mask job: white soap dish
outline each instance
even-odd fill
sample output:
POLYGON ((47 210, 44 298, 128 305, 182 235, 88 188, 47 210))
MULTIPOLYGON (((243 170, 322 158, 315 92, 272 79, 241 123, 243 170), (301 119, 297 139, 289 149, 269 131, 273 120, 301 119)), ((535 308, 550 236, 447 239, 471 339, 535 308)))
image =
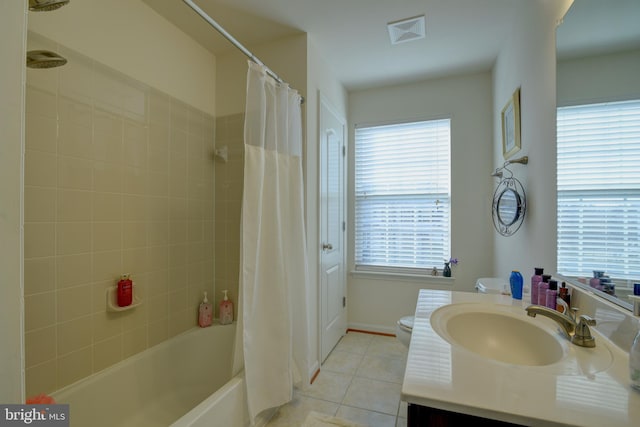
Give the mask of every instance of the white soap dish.
POLYGON ((135 284, 132 284, 132 288, 133 298, 132 304, 127 306, 121 307, 117 305, 117 286, 113 286, 107 289, 106 296, 107 307, 107 311, 112 312, 118 312, 127 311, 136 308, 142 304, 142 300, 137 294, 135 290, 135 284))

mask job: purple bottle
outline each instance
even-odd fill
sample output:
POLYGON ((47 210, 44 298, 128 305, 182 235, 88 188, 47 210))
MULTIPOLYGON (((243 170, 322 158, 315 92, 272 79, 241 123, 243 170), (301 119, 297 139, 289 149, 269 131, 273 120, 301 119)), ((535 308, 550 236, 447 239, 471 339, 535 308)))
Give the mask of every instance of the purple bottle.
POLYGON ((555 310, 557 309, 557 292, 558 284, 556 280, 549 280, 548 287, 546 291, 546 301, 545 305, 549 308, 555 310))
POLYGON ((542 280, 543 268, 538 268, 534 268, 534 274, 531 278, 531 304, 538 304, 538 285, 542 280))
POLYGON ((549 275, 543 275, 542 277, 542 281, 539 283, 538 288, 538 299, 536 303, 536 304, 544 306, 546 305, 546 291, 548 290, 549 286, 549 281, 552 277, 549 275))

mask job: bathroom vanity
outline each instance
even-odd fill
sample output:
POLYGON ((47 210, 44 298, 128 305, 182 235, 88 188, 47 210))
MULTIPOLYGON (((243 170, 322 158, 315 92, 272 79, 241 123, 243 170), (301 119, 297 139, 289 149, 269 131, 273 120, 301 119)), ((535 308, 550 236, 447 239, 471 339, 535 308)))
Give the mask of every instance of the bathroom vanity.
MULTIPOLYGON (((402 389, 402 400, 408 403, 408 426, 491 425, 616 427, 640 425, 640 394, 629 387, 628 350, 620 348, 599 331, 597 326, 592 329, 596 342, 596 348, 584 348, 571 343, 560 331, 556 322, 546 317, 528 317, 525 310, 529 301, 518 301, 504 295, 432 290, 421 290, 417 302, 414 325, 402 389)), ((600 311, 593 316, 607 329, 615 322, 624 322, 625 314, 614 315, 600 311)), ((637 319, 629 318, 636 324, 637 319)))

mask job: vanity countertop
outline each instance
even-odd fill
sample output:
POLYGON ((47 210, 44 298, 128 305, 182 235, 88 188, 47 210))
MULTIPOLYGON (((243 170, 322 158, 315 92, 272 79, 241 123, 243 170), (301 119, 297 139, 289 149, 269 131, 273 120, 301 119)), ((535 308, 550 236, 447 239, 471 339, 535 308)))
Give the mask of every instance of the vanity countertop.
MULTIPOLYGON (((640 393, 630 388, 628 361, 628 354, 592 328, 597 344, 606 345, 611 352, 613 361, 605 370, 593 373, 578 364, 558 366, 528 366, 514 365, 485 358, 443 339, 431 326, 430 317, 435 310, 448 304, 467 303, 494 303, 512 307, 514 313, 521 313, 526 319, 526 302, 513 300, 510 296, 435 290, 421 290, 417 303, 413 330, 402 389, 402 400, 412 404, 530 426, 557 426, 561 425, 595 427, 640 426, 640 393)), ((538 315, 533 321, 539 322, 552 332, 558 324, 547 318, 538 315)), ((573 352, 572 346, 567 339, 567 348, 573 352)), ((579 351, 589 351, 580 347, 579 351)))

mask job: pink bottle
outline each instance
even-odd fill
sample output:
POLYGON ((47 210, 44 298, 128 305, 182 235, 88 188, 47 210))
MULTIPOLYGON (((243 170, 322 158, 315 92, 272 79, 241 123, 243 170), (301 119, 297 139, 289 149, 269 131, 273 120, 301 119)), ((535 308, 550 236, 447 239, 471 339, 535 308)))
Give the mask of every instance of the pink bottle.
POLYGON ((221 325, 231 324, 233 321, 233 304, 228 298, 227 294, 228 290, 223 290, 224 296, 223 300, 220 302, 219 309, 219 321, 221 325))
POLYGON ((199 307, 199 316, 198 323, 200 327, 209 327, 212 323, 213 313, 213 309, 212 304, 208 302, 207 296, 207 292, 205 290, 204 294, 204 298, 202 302, 199 307))
POLYGON ((542 280, 543 268, 536 267, 534 270, 534 274, 531 278, 531 304, 538 304, 538 290, 539 284, 542 280))

